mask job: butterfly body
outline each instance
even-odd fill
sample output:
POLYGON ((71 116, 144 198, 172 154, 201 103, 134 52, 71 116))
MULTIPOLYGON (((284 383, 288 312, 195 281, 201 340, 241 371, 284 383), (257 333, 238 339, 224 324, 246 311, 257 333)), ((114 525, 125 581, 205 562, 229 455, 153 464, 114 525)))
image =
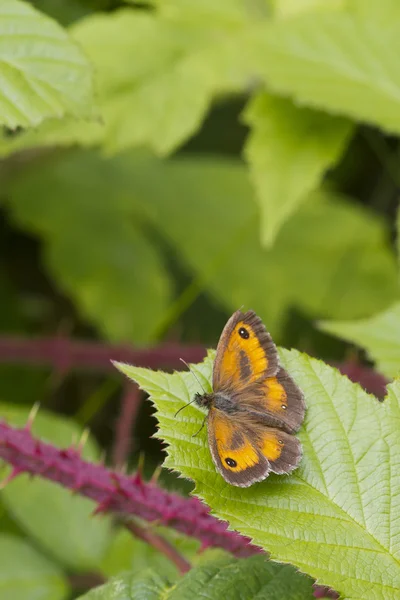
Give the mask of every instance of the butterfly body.
POLYGON ((302 455, 300 442, 293 435, 299 428, 304 418, 305 406, 302 393, 290 376, 280 365, 276 347, 261 320, 253 311, 236 311, 229 320, 220 337, 213 369, 213 393, 195 395, 195 402, 208 410, 207 422, 209 446, 214 463, 226 481, 234 486, 247 487, 266 478, 270 472, 281 474, 289 473, 297 467, 302 455))

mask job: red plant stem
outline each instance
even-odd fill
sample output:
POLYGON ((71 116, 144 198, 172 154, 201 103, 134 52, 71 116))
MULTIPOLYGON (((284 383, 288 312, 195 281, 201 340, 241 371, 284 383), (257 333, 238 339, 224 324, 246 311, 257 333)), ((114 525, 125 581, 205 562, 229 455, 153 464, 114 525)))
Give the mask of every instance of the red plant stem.
POLYGON ((132 521, 128 521, 124 523, 126 528, 130 530, 133 534, 149 544, 161 552, 174 563, 180 573, 183 574, 190 570, 191 566, 189 562, 176 550, 174 546, 161 536, 157 534, 149 528, 142 527, 132 521))
MULTIPOLYGON (((157 369, 165 366, 172 367, 181 367, 181 358, 190 363, 200 362, 206 356, 206 349, 200 345, 185 345, 172 343, 150 348, 135 349, 130 346, 72 340, 66 337, 37 338, 31 339, 12 336, 2 336, 0 340, 0 363, 10 363, 52 366, 62 373, 72 369, 110 371, 114 369, 111 360, 157 369)), ((354 361, 346 361, 335 365, 342 373, 347 375, 353 381, 359 383, 368 391, 382 398, 385 393, 385 378, 377 372, 354 361)))
POLYGON ((99 464, 93 464, 83 460, 75 448, 61 449, 32 437, 29 426, 19 429, 13 427, 0 421, 0 457, 14 467, 10 480, 24 472, 55 482, 93 500, 97 505, 96 513, 114 513, 139 517, 144 520, 172 527, 180 532, 200 540, 203 548, 210 547, 220 547, 239 557, 249 556, 262 550, 250 544, 250 540, 235 532, 228 531, 226 522, 218 520, 211 515, 208 507, 196 498, 184 498, 176 494, 164 491, 154 483, 144 481, 139 473, 129 476, 113 472, 99 464))
POLYGON ((116 370, 110 361, 113 360, 155 369, 165 366, 175 367, 182 366, 180 358, 184 358, 188 362, 198 363, 207 355, 204 347, 199 345, 187 346, 179 344, 166 344, 151 348, 135 349, 130 346, 72 340, 64 337, 27 339, 20 337, 5 336, 0 338, 0 363, 22 363, 36 365, 50 365, 62 372, 77 369, 116 370))
POLYGON ((116 424, 115 435, 112 456, 112 463, 116 469, 120 468, 126 463, 132 444, 132 429, 140 407, 141 395, 139 387, 134 382, 127 382, 121 402, 120 414, 116 424))

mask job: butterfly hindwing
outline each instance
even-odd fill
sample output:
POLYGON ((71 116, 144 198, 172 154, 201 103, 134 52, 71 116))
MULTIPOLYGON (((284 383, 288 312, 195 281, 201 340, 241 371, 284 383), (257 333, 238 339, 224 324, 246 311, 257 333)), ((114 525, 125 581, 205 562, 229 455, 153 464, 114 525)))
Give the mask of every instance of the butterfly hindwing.
POLYGON ((234 395, 232 399, 240 410, 254 412, 258 420, 269 426, 282 428, 289 433, 293 433, 297 431, 303 421, 305 412, 305 404, 303 395, 300 389, 289 375, 283 368, 279 368, 277 375, 273 377, 269 377, 260 380, 246 387, 239 393, 234 395))
POLYGON ((298 465, 301 459, 302 455, 301 445, 299 441, 296 437, 278 429, 267 427, 260 429, 257 427, 256 439, 258 448, 260 449, 263 455, 268 461, 272 472, 278 474, 287 474, 294 470, 298 465))
POLYGON ((270 469, 268 461, 251 438, 251 434, 243 424, 216 408, 211 408, 208 417, 208 432, 209 444, 213 460, 217 468, 227 482, 236 486, 247 487, 258 481, 265 479, 268 475, 270 469))

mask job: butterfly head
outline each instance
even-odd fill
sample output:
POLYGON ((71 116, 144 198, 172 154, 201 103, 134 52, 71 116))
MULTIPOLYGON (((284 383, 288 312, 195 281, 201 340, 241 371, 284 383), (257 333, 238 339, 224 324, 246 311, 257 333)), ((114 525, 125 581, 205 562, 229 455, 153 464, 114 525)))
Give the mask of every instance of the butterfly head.
POLYGON ((194 399, 194 400, 198 406, 207 408, 208 410, 213 404, 215 399, 213 393, 207 393, 199 394, 201 393, 196 393, 194 399))

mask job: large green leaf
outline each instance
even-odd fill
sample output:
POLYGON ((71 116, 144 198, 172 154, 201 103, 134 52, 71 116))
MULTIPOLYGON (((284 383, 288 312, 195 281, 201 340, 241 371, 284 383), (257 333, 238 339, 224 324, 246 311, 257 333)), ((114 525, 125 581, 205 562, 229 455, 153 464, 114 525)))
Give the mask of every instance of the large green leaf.
POLYGON ((228 557, 219 557, 193 568, 182 578, 172 585, 153 570, 143 571, 139 574, 128 574, 112 579, 109 583, 86 594, 81 600, 186 600, 190 598, 206 598, 210 600, 218 600, 222 597, 226 600, 254 600, 258 599, 269 600, 283 599, 288 600, 312 600, 312 581, 296 572, 292 567, 284 566, 269 562, 262 555, 250 558, 239 560, 228 557))
POLYGON ((272 96, 264 92, 254 96, 244 113, 245 120, 252 129, 246 145, 245 151, 257 192, 261 215, 261 240, 264 245, 272 245, 282 225, 314 189, 318 188, 325 171, 339 159, 352 130, 350 122, 311 110, 295 106, 291 101, 272 96))
POLYGON ((367 351, 369 357, 375 362, 377 370, 389 377, 398 377, 400 374, 400 303, 396 303, 384 311, 370 318, 353 321, 325 321, 319 323, 319 327, 324 331, 351 342, 363 348, 367 351))
POLYGON ((0 597, 5 600, 63 600, 68 595, 68 585, 59 567, 43 556, 35 549, 18 537, 2 534, 0 538, 0 597))
POLYGON ((10 193, 10 204, 13 214, 19 225, 44 237, 46 242, 46 258, 49 269, 56 282, 77 302, 84 314, 114 340, 127 340, 138 343, 148 341, 152 338, 166 307, 169 295, 169 281, 160 258, 150 240, 140 228, 134 209, 133 194, 130 188, 132 177, 122 161, 103 161, 95 154, 76 153, 55 162, 49 162, 24 172, 24 176, 18 178, 10 193))
MULTIPOLYGON (((305 421, 298 435, 303 445, 303 458, 299 468, 290 476, 271 476, 265 481, 244 489, 228 485, 216 471, 211 459, 205 428, 194 437, 204 419, 204 412, 194 405, 188 406, 177 415, 177 409, 189 402, 201 388, 191 372, 168 374, 120 364, 120 369, 150 394, 160 426, 158 434, 168 445, 166 467, 175 469, 196 482, 195 492, 210 505, 215 515, 228 521, 233 528, 248 536, 270 553, 273 559, 293 564, 319 581, 334 588, 347 600, 396 600, 400 592, 400 408, 400 380, 389 386, 388 398, 382 404, 336 370, 319 361, 294 351, 281 351, 281 362, 304 392, 307 408, 305 421)), ((193 369, 206 390, 210 389, 212 355, 193 369)))
POLYGON ((387 22, 391 21, 389 27, 383 26, 381 20, 375 18, 374 14, 364 11, 317 10, 305 12, 296 16, 260 26, 257 45, 257 34, 253 31, 247 45, 248 50, 252 55, 252 63, 264 78, 270 89, 281 94, 290 95, 299 102, 335 113, 343 114, 357 120, 372 123, 393 132, 400 132, 400 65, 397 59, 400 49, 400 21, 397 17, 397 11, 386 15, 387 22))
POLYGON ((11 127, 36 125, 48 117, 61 117, 65 115, 86 116, 92 115, 93 109, 92 71, 89 62, 79 47, 56 22, 37 11, 29 3, 18 0, 1 0, 0 5, 0 125, 11 127))
MULTIPOLYGON (((126 164, 131 177, 131 192, 142 204, 152 221, 175 246, 179 255, 194 271, 199 289, 207 290, 231 311, 243 305, 257 310, 274 334, 280 333, 290 307, 296 307, 314 317, 347 318, 363 317, 386 306, 396 298, 398 290, 395 257, 389 246, 386 226, 377 216, 337 195, 326 193, 316 194, 301 206, 296 214, 284 224, 271 251, 263 250, 259 242, 259 226, 257 209, 245 169, 239 162, 215 157, 159 161, 126 156, 126 164)), ((172 320, 181 307, 178 303, 171 312, 172 320)))
MULTIPOLYGON (((2 500, 21 528, 41 546, 45 549, 48 555, 53 556, 63 564, 77 571, 86 571, 98 568, 107 548, 111 536, 110 523, 108 517, 96 518, 91 516, 95 507, 93 502, 55 484, 38 478, 33 479, 26 475, 21 475, 7 485, 1 493, 2 500)), ((33 434, 60 447, 69 447, 77 443, 82 430, 70 420, 40 411, 33 424, 33 434)), ((28 414, 27 410, 14 407, 10 405, 0 404, 0 417, 13 424, 20 426, 26 423, 28 414)), ((84 448, 83 454, 86 460, 97 461, 100 453, 93 439, 89 438, 84 448)))
POLYGON ((23 227, 39 232, 46 239, 48 263, 56 280, 79 305, 87 316, 112 338, 146 342, 155 337, 159 328, 173 321, 186 306, 178 301, 165 316, 169 293, 168 281, 160 257, 135 225, 149 222, 176 247, 178 257, 194 272, 198 289, 208 291, 231 311, 245 304, 260 313, 274 334, 281 332, 289 310, 294 306, 313 317, 342 319, 364 317, 386 306, 397 297, 397 272, 394 255, 389 247, 385 224, 365 209, 332 194, 320 193, 307 200, 283 226, 271 251, 264 251, 259 242, 257 208, 245 168, 237 161, 218 158, 196 158, 165 161, 133 154, 102 161, 95 155, 82 153, 25 172, 13 185, 10 196, 12 213, 23 227), (140 248, 131 241, 139 236, 143 242, 140 248))
POLYGON ((170 153, 198 129, 215 94, 230 85, 236 70, 234 63, 228 60, 235 47, 224 39, 230 34, 221 24, 221 31, 215 24, 201 27, 194 23, 177 23, 161 18, 156 14, 142 11, 121 10, 111 15, 95 15, 84 20, 74 27, 73 36, 81 43, 97 69, 101 108, 105 124, 104 144, 108 151, 114 152, 138 145, 147 145, 160 154, 170 153))

